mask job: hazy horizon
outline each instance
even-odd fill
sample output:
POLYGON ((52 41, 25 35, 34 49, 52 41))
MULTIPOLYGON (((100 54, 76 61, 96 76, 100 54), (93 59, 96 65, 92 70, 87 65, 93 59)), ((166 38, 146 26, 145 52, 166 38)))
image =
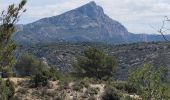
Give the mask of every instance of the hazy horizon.
MULTIPOLYGON (((163 20, 164 16, 169 16, 170 12, 168 12, 170 9, 170 1, 166 0, 137 0, 126 0, 122 1, 116 0, 94 0, 99 6, 103 7, 104 10, 107 15, 113 19, 118 21, 122 24, 127 28, 129 32, 136 33, 138 33, 157 34, 156 29, 159 29, 163 20), (155 29, 151 28, 154 27, 155 29)), ((27 11, 23 16, 20 21, 20 24, 25 24, 30 23, 45 17, 49 17, 59 15, 63 13, 81 6, 91 1, 93 0, 56 0, 57 1, 51 0, 35 0, 28 0, 27 7, 26 5, 27 11)), ((17 4, 20 0, 7 0, 9 1, 4 0, 0 0, 0 7, 1 5, 0 12, 1 10, 6 8, 9 4, 13 3, 17 4)))

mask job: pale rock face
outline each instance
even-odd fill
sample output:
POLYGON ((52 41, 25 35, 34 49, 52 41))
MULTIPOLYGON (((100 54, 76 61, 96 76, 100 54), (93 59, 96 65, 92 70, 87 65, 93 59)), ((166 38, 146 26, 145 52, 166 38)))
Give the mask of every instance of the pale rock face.
POLYGON ((112 19, 105 14, 103 9, 94 2, 93 1, 89 3, 73 10, 69 11, 58 16, 55 16, 38 20, 36 22, 25 25, 21 25, 18 29, 17 33, 14 36, 14 40, 18 43, 44 43, 51 42, 64 41, 85 42, 100 42, 113 43, 117 44, 124 43, 136 42, 160 39, 160 37, 158 38, 152 39, 155 37, 144 35, 136 35, 128 32, 126 28, 120 23, 119 22, 112 19))

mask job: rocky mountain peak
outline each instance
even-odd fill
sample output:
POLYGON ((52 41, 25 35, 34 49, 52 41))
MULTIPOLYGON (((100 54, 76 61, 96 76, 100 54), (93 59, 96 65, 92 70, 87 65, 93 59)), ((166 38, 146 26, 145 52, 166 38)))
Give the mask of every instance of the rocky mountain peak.
POLYGON ((103 15, 104 13, 103 8, 99 6, 93 1, 90 2, 76 9, 77 10, 82 13, 87 15, 88 16, 92 18, 97 17, 99 17, 99 15, 103 15))
POLYGON ((123 43, 138 42, 148 40, 152 40, 152 41, 156 40, 160 40, 160 37, 156 36, 148 36, 144 39, 145 38, 141 35, 136 35, 132 33, 129 33, 127 29, 120 23, 117 21, 112 19, 108 16, 104 12, 103 8, 99 6, 93 1, 90 2, 82 6, 64 13, 60 15, 44 18, 32 23, 24 25, 21 26, 23 27, 18 27, 18 31, 17 32, 14 36, 14 40, 18 43, 30 43, 28 42, 35 43, 46 43, 62 41, 75 42, 100 42, 118 44, 123 43))
POLYGON ((90 2, 85 5, 97 6, 97 4, 93 1, 90 2))

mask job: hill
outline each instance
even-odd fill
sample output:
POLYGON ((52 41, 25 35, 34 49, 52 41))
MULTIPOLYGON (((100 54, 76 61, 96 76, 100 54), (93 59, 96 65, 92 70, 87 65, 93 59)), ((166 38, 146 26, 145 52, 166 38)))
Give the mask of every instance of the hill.
POLYGON ((24 52, 28 52, 35 55, 36 56, 46 62, 51 66, 55 67, 60 70, 64 72, 69 72, 73 71, 73 69, 76 63, 77 63, 77 59, 82 56, 84 50, 90 46, 94 46, 102 50, 107 54, 113 56, 117 61, 117 67, 118 69, 116 75, 116 79, 121 80, 126 80, 129 69, 134 69, 141 66, 145 63, 149 63, 155 66, 156 67, 164 66, 170 69, 170 59, 169 61, 170 55, 170 47, 169 43, 164 42, 136 43, 130 44, 114 45, 110 45, 98 43, 72 43, 60 42, 62 43, 45 44, 41 44, 32 46, 20 46, 20 48, 18 48, 18 56, 24 52))

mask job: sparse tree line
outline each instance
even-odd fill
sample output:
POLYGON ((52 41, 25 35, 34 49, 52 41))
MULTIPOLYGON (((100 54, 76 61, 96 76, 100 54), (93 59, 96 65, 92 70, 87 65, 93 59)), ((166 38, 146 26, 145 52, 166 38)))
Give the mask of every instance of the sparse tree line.
MULTIPOLYGON (((32 87, 46 86, 47 85, 49 80, 59 80, 63 77, 61 73, 54 68, 48 68, 44 63, 34 56, 30 54, 26 53, 21 56, 17 63, 15 62, 14 51, 16 48, 16 46, 11 39, 12 34, 16 31, 15 26, 19 19, 22 13, 26 11, 24 7, 26 3, 26 0, 22 0, 20 4, 17 6, 13 5, 15 4, 9 6, 7 10, 2 12, 0 22, 0 72, 2 72, 2 76, 4 77, 8 77, 12 76, 12 68, 14 65, 20 77, 26 77, 30 76, 31 77, 31 81, 30 82, 32 87)), ((129 78, 127 84, 122 86, 119 84, 115 87, 124 89, 132 93, 136 93, 138 95, 144 100, 168 100, 168 86, 169 84, 167 80, 167 74, 166 76, 167 69, 163 67, 158 68, 154 68, 154 67, 148 64, 147 64, 142 67, 133 70, 129 72, 129 78)), ((113 81, 113 77, 116 70, 116 60, 108 55, 106 55, 103 51, 98 49, 94 47, 89 47, 83 52, 84 56, 80 58, 78 58, 78 61, 75 67, 75 74, 84 77, 93 78, 98 81, 103 80, 108 82, 108 84, 110 80, 113 81)), ((9 80, 4 81, 3 79, 0 79, 0 100, 12 100, 12 98, 15 92, 15 86, 13 86, 13 83, 9 80)), ((103 100, 119 100, 119 95, 114 92, 112 88, 108 89, 103 97, 103 100)))

